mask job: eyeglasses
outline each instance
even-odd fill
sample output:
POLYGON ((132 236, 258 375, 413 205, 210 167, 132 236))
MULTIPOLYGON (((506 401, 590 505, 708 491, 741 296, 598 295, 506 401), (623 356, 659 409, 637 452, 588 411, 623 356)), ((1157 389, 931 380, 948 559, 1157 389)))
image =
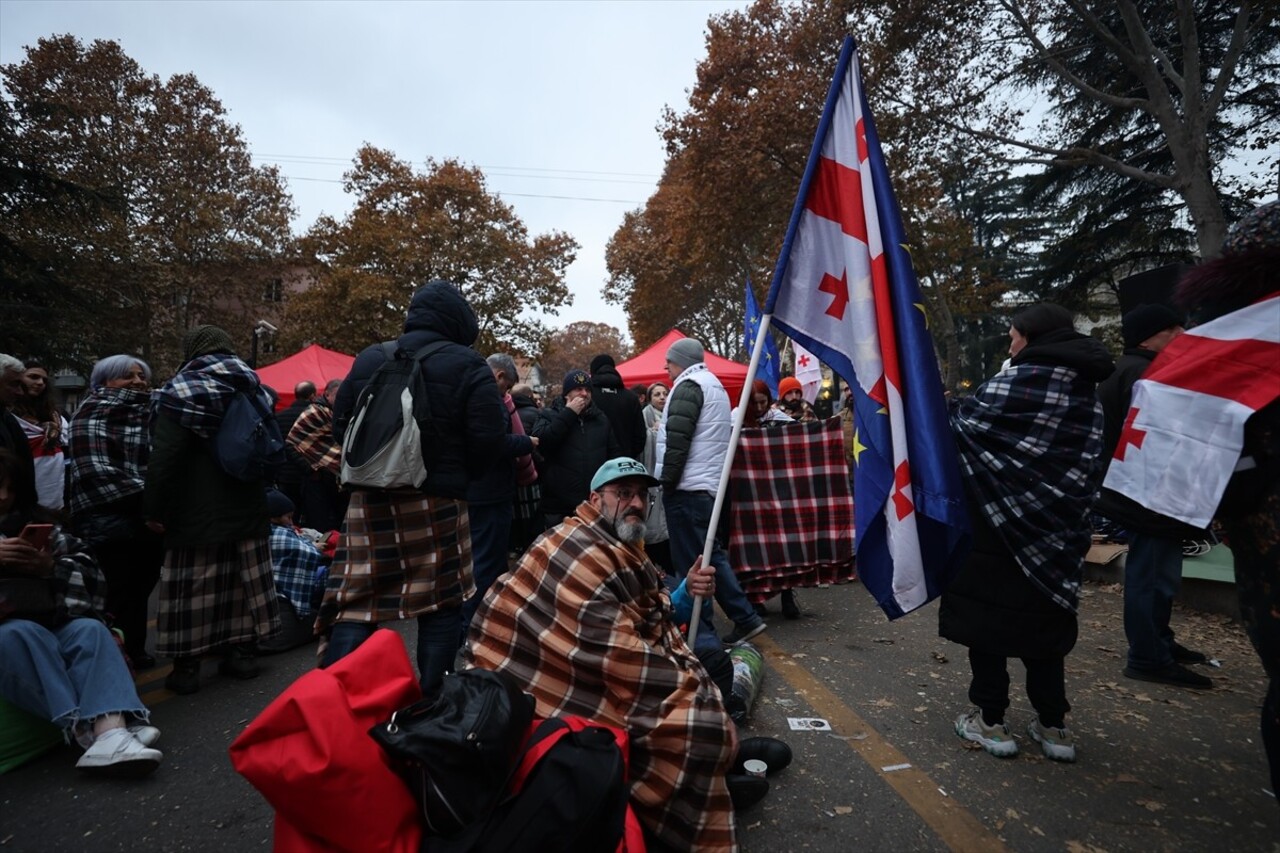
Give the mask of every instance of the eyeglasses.
POLYGON ((622 502, 630 502, 637 498, 642 498, 647 499, 647 489, 642 488, 636 489, 625 487, 617 487, 609 489, 602 487, 601 492, 609 491, 613 493, 618 500, 622 502))

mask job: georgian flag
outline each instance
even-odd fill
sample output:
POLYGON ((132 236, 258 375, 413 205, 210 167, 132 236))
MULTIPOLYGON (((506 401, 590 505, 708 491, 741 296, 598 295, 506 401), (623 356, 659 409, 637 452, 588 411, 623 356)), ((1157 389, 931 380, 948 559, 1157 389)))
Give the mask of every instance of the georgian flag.
POLYGON ((855 521, 858 570, 864 584, 890 618, 897 618, 938 596, 967 556, 970 529, 961 484, 957 454, 946 413, 937 361, 901 218, 861 80, 853 39, 846 37, 764 309, 793 341, 841 375, 853 388, 855 521))
POLYGON ((801 383, 803 399, 811 405, 815 402, 822 383, 822 375, 819 360, 799 343, 792 341, 793 346, 795 370, 795 378, 801 383))
POLYGON ((1131 404, 1103 485, 1136 501, 1151 510, 1198 527, 1209 525, 1242 453, 1245 420, 1280 396, 1280 293, 1276 294, 1179 335, 1161 352, 1134 387, 1131 404))

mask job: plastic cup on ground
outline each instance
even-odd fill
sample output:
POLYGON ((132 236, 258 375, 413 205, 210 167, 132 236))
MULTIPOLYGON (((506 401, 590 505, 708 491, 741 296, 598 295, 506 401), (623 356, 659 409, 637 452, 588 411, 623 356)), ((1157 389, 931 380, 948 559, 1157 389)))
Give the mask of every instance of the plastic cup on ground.
POLYGON ((767 763, 758 759, 752 759, 744 762, 743 767, 746 774, 758 777, 764 777, 767 772, 767 763))

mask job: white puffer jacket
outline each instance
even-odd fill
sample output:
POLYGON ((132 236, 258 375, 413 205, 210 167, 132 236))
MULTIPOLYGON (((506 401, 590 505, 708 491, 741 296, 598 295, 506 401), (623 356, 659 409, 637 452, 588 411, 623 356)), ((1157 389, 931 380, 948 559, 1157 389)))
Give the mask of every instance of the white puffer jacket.
POLYGON ((668 485, 674 481, 672 476, 663 477, 664 467, 679 469, 678 489, 685 491, 702 491, 714 493, 717 489, 732 430, 731 412, 728 395, 722 384, 704 363, 697 363, 684 370, 675 380, 662 415, 657 437, 655 476, 668 485), (687 393, 680 393, 683 383, 694 383, 701 392, 702 406, 696 410, 687 393))

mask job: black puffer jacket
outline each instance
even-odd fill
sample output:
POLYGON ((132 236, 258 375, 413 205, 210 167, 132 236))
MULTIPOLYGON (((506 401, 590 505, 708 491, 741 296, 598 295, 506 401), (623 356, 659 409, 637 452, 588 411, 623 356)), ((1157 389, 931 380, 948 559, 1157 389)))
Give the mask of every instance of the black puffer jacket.
POLYGON ((542 512, 547 515, 562 513, 568 516, 589 495, 591 478, 603 463, 622 454, 607 417, 592 403, 579 416, 566 406, 563 398, 557 398, 549 408, 542 409, 532 431, 539 440, 538 450, 543 459, 539 472, 539 482, 542 487, 542 512))
POLYGON ((610 423, 622 453, 636 459, 641 458, 645 446, 647 431, 644 421, 643 408, 636 395, 627 389, 620 375, 612 364, 604 364, 594 369, 591 378, 593 404, 604 412, 610 423))
MULTIPOLYGON (((421 491, 432 496, 465 499, 469 481, 483 474, 503 450, 506 413, 493 374, 483 357, 470 348, 478 336, 478 325, 474 312, 459 291, 449 282, 433 281, 414 293, 407 314, 403 335, 396 341, 400 349, 414 351, 441 340, 452 342, 429 357, 423 366, 426 384, 431 393, 430 402, 436 432, 424 431, 423 448, 429 475, 421 491)), ((361 390, 386 357, 380 342, 359 353, 334 402, 334 437, 341 440, 361 390)))

